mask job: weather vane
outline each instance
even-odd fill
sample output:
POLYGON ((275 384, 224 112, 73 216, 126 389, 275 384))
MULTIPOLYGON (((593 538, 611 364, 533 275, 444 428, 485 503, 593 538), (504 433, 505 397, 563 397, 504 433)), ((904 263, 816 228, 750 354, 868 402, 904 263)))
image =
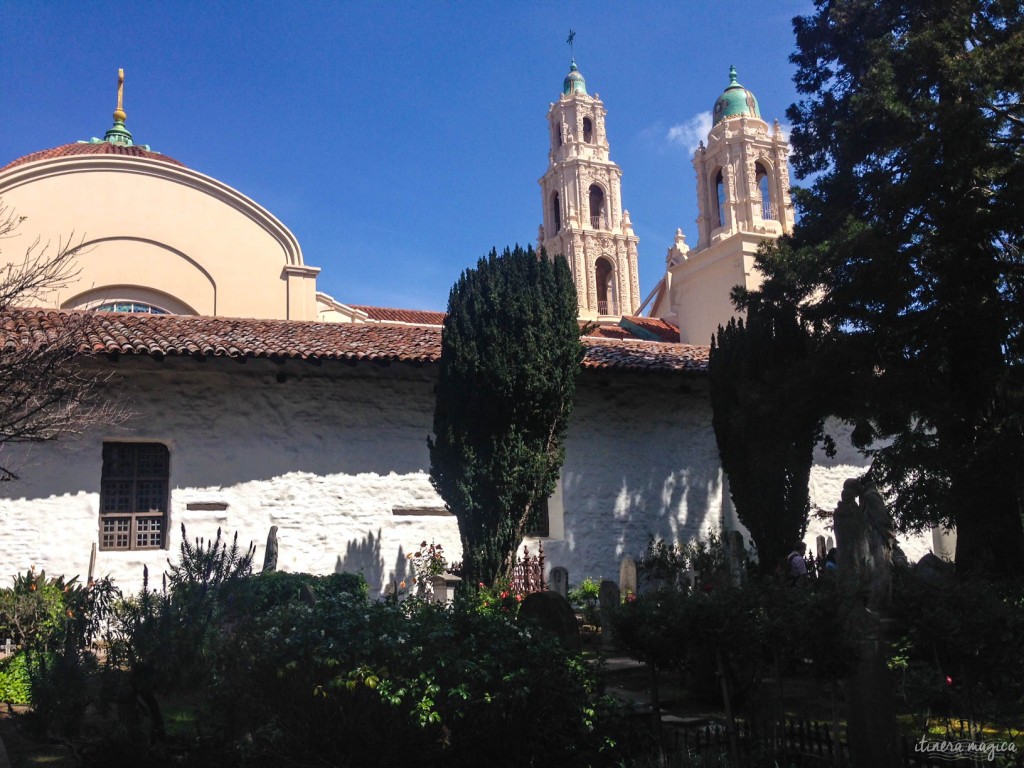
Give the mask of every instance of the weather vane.
POLYGON ((576 33, 570 28, 568 37, 566 42, 567 42, 570 48, 570 53, 572 58, 574 59, 573 46, 574 39, 576 33))

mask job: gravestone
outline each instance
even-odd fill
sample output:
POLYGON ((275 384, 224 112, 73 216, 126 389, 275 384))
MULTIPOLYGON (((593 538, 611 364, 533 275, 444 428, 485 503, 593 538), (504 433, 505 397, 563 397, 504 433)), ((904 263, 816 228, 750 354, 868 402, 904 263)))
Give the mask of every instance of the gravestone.
POLYGON ((531 622, 555 636, 572 652, 580 652, 582 647, 578 624, 574 612, 566 598, 552 591, 530 593, 521 603, 517 621, 522 623, 531 622))
POLYGON ((734 586, 739 586, 746 582, 748 571, 748 555, 741 531, 734 530, 726 532, 725 542, 731 580, 734 586))
POLYGON ((605 645, 611 645, 612 639, 610 627, 613 615, 620 603, 620 593, 618 585, 614 582, 609 580, 602 580, 599 587, 599 607, 602 630, 602 638, 605 645))
POLYGON ((816 560, 819 562, 823 562, 829 550, 827 546, 825 537, 821 535, 817 535, 815 540, 816 546, 816 560))
POLYGON ((450 605, 453 601, 459 584, 463 579, 449 572, 430 577, 430 583, 431 587, 429 598, 431 602, 450 605))
POLYGON ((890 607, 891 577, 892 526, 880 494, 872 484, 851 478, 844 485, 841 498, 834 515, 837 550, 837 577, 841 598, 845 604, 844 634, 856 647, 856 658, 851 673, 842 681, 848 709, 848 730, 852 764, 885 768, 898 767, 895 711, 886 655, 888 645, 883 636, 884 619, 890 607))
POLYGON ((277 536, 278 526, 272 525, 268 535, 263 566, 262 573, 270 573, 276 571, 277 567, 278 553, 278 545, 277 536))
POLYGON ((638 584, 637 567, 636 563, 632 557, 626 556, 622 561, 620 565, 620 571, 619 594, 620 600, 626 599, 628 595, 636 595, 638 591, 638 584))
POLYGON ((549 590, 555 592, 568 600, 568 572, 566 567, 558 566, 551 569, 549 576, 549 590))

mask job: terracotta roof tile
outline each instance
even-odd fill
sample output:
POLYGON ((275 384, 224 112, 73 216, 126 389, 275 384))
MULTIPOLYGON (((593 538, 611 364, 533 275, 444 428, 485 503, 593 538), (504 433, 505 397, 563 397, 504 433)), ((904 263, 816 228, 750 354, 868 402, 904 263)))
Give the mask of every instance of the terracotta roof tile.
POLYGON ((166 155, 146 149, 138 145, 125 146, 112 144, 105 141, 97 143, 82 142, 63 145, 49 149, 38 151, 19 158, 0 168, 0 172, 31 162, 78 155, 117 155, 153 159, 184 167, 183 163, 166 155))
POLYGON ((665 320, 658 318, 626 315, 622 317, 620 323, 623 328, 641 337, 673 343, 679 343, 680 333, 679 327, 665 320))
POLYGON ((365 312, 373 321, 404 323, 419 325, 442 325, 446 314, 445 312, 388 308, 362 305, 348 305, 353 308, 365 312))
MULTIPOLYGON (((67 337, 83 354, 170 355, 199 357, 218 356, 240 359, 250 358, 432 363, 440 360, 441 332, 440 327, 367 323, 329 323, 192 316, 109 313, 36 309, 13 309, 0 313, 0 348, 9 349, 30 344, 53 344, 67 337)), ((639 340, 586 337, 582 340, 587 349, 583 367, 591 369, 679 372, 705 372, 709 347, 639 340)))

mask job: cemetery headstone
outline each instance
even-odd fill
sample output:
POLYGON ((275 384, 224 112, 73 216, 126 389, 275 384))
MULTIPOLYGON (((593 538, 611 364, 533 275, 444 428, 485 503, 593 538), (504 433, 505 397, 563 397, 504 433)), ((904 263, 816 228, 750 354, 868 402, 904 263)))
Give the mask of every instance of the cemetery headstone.
POLYGON ((561 566, 552 567, 549 577, 549 590, 558 593, 564 598, 568 599, 568 572, 566 568, 561 566))
POLYGON ((890 606, 892 526, 881 496, 873 485, 854 479, 846 480, 834 517, 837 548, 838 582, 842 598, 847 604, 844 635, 857 646, 856 660, 851 672, 842 682, 848 706, 848 730, 852 764, 895 768, 899 763, 897 756, 895 711, 886 659, 887 644, 882 635, 884 617, 890 606))
POLYGON ((618 585, 614 582, 609 580, 602 580, 599 587, 599 596, 598 601, 601 620, 603 642, 607 645, 611 645, 611 618, 620 603, 620 593, 618 585))
POLYGON ((522 622, 532 622, 559 638, 569 651, 579 652, 582 647, 578 624, 574 613, 567 599, 553 591, 533 592, 526 596, 521 604, 517 621, 522 622))
POLYGON ((748 573, 748 555, 745 545, 743 536, 740 531, 733 530, 726 533, 725 541, 731 579, 735 587, 745 583, 748 573))
POLYGON ((620 565, 620 570, 619 593, 620 600, 626 599, 628 595, 636 595, 638 592, 638 583, 637 566, 635 561, 631 556, 626 556, 622 561, 620 565))
POLYGON ((278 543, 277 536, 278 526, 272 525, 268 535, 263 566, 262 573, 270 573, 276 571, 277 567, 278 553, 278 543))

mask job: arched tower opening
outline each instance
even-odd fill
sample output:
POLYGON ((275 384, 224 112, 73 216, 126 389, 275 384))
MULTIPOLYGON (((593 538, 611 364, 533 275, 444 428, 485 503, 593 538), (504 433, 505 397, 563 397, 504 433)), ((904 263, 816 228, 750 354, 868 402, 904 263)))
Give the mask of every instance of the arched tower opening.
POLYGON ((611 262, 605 258, 601 257, 595 261, 595 271, 598 311, 598 315, 618 315, 618 305, 615 287, 615 270, 611 262))
POLYGON ((583 139, 585 143, 592 143, 593 137, 593 123, 589 117, 583 117, 583 139))
POLYGON ((760 211, 762 220, 778 220, 778 215, 777 206, 771 195, 770 186, 770 176, 764 164, 760 162, 755 162, 755 176, 756 186, 760 195, 761 209, 760 211))
POLYGON ((552 210, 552 217, 554 232, 557 233, 561 230, 561 213, 560 196, 557 191, 553 193, 551 200, 552 210))
POLYGON ((605 196, 604 191, 598 184, 592 184, 589 189, 589 208, 592 228, 597 229, 607 229, 605 205, 605 196))
POLYGON ((718 169, 715 179, 715 195, 714 199, 715 209, 714 220, 717 222, 716 227, 720 228, 725 226, 725 216, 726 198, 723 171, 718 169))

